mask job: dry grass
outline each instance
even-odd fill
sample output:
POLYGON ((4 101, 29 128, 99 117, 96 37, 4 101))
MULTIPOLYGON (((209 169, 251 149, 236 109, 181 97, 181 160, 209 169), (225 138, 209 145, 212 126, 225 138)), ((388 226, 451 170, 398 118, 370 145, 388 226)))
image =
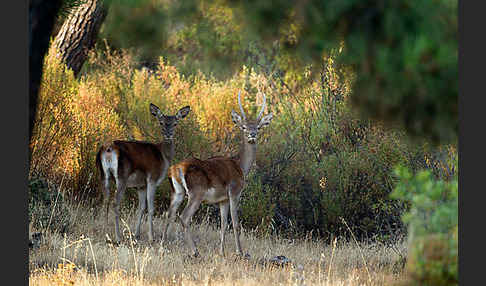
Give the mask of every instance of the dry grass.
MULTIPOLYGON (((122 216, 127 221, 123 226, 125 239, 120 246, 116 247, 106 242, 107 234, 111 235, 115 232, 111 216, 108 227, 104 225, 104 217, 93 215, 94 211, 77 206, 68 206, 70 213, 68 233, 60 234, 55 227, 48 231, 30 228, 32 232, 44 231, 41 245, 29 252, 30 285, 223 285, 389 285, 403 282, 405 277, 397 263, 400 259, 400 254, 406 253, 406 246, 404 242, 391 246, 376 244, 362 244, 358 246, 354 241, 346 242, 337 239, 334 244, 328 245, 319 241, 307 239, 291 240, 278 237, 259 237, 251 232, 243 231, 241 238, 243 248, 252 256, 248 261, 234 256, 234 242, 232 231, 228 230, 226 244, 226 257, 218 255, 219 229, 207 223, 193 224, 193 231, 201 256, 200 258, 189 258, 189 249, 185 243, 179 225, 173 226, 168 242, 161 245, 160 241, 148 246, 145 222, 141 241, 136 241, 132 239, 128 226, 133 227, 135 221, 134 211, 125 211, 122 216), (293 260, 293 265, 282 268, 273 266, 264 266, 260 263, 262 259, 268 259, 277 255, 283 255, 293 260)), ((155 218, 156 238, 161 236, 162 218, 155 218)))

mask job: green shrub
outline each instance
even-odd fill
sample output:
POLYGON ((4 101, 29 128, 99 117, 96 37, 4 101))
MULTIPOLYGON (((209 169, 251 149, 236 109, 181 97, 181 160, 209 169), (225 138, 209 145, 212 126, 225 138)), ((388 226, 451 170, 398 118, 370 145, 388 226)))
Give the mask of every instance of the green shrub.
POLYGON ((29 179, 29 194, 28 217, 30 226, 39 231, 39 230, 56 229, 62 231, 67 231, 70 219, 70 213, 66 206, 64 196, 62 192, 52 191, 53 187, 44 179, 37 177, 29 179))
POLYGON ((419 285, 458 285, 458 187, 457 176, 451 181, 435 180, 430 170, 419 171, 415 176, 406 167, 397 167, 396 171, 399 181, 391 196, 409 202, 410 208, 403 216, 403 221, 409 226, 409 253, 406 268, 414 284, 419 285))
POLYGON ((241 197, 240 209, 241 211, 241 220, 245 228, 254 229, 260 229, 262 234, 270 234, 274 228, 274 223, 275 201, 278 200, 274 197, 276 193, 271 186, 262 184, 260 179, 252 171, 247 179, 247 183, 241 197))

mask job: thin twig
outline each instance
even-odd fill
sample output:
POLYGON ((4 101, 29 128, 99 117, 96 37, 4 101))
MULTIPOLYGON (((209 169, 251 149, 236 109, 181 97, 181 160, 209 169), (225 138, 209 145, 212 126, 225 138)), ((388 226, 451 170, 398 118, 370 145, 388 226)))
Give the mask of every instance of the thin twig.
POLYGON ((360 253, 368 275, 368 280, 371 284, 371 276, 365 259, 361 248, 358 243, 354 235, 354 234, 344 219, 345 218, 340 217, 340 218, 343 222, 350 232, 355 242, 358 247, 358 249, 360 253))
POLYGON ((60 193, 60 190, 62 186, 64 178, 66 174, 65 172, 62 178, 60 185, 58 189, 58 193, 57 193, 54 205, 50 215, 50 217, 45 231, 47 232, 51 223, 52 218, 56 207, 57 205, 58 198, 60 193))
POLYGON ((140 280, 140 275, 138 267, 138 265, 135 253, 133 240, 132 238, 132 234, 129 226, 126 222, 126 221, 121 218, 120 219, 121 221, 125 226, 128 230, 129 234, 130 246, 131 248, 134 261, 134 263, 135 271, 140 280))
POLYGON ((337 241, 337 237, 335 237, 333 241, 333 246, 331 254, 331 258, 329 264, 328 273, 327 278, 326 285, 328 285, 330 280, 330 274, 332 265, 332 261, 337 241))
MULTIPOLYGON (((82 202, 83 202, 83 198, 81 197, 78 202, 75 213, 73 218, 73 222, 74 220, 75 222, 77 217, 79 212, 79 208, 82 202)), ((91 181, 91 178, 93 173, 91 172, 90 172, 88 180, 88 182, 85 187, 81 195, 81 196, 85 196, 84 195, 91 181)))
POLYGON ((95 272, 97 280, 98 282, 99 276, 98 278, 98 273, 97 269, 96 260, 93 250, 90 238, 88 238, 88 243, 89 241, 90 248, 92 255, 94 264, 95 272))

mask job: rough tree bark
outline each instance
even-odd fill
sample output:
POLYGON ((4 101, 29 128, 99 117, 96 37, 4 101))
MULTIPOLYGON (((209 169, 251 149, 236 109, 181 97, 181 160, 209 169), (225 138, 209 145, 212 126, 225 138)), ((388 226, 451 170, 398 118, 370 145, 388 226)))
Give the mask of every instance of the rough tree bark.
POLYGON ((85 0, 87 1, 75 9, 68 17, 63 24, 55 39, 53 44, 56 49, 57 54, 66 65, 69 68, 73 70, 75 76, 78 75, 87 57, 88 52, 94 45, 100 28, 107 14, 107 9, 102 0, 85 0))
MULTIPOLYGON (((44 55, 46 54, 49 44, 49 39, 51 35, 57 15, 62 5, 62 0, 30 0, 29 3, 29 143, 32 136, 32 132, 34 125, 35 117, 37 108, 38 94, 42 73, 44 55)), ((31 150, 29 150, 29 163, 30 165, 31 154, 31 150)))

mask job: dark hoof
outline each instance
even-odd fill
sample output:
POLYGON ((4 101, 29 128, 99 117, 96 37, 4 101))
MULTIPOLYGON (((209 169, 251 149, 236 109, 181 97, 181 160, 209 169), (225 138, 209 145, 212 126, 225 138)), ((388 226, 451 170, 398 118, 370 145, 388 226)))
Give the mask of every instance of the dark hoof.
POLYGON ((235 260, 244 260, 248 261, 250 260, 250 256, 247 252, 246 254, 237 253, 235 256, 235 260))
MULTIPOLYGON (((152 246, 157 243, 156 239, 150 239, 152 240, 148 239, 147 240, 147 244, 151 246, 152 246)), ((137 240, 138 242, 138 239, 137 240)))
POLYGON ((270 259, 269 262, 270 263, 273 265, 277 266, 282 267, 289 265, 291 265, 291 260, 284 256, 280 255, 281 256, 276 256, 270 259))
POLYGON ((118 241, 113 241, 107 233, 105 235, 105 242, 108 244, 115 246, 119 246, 120 244, 120 242, 118 241))
POLYGON ((39 248, 42 241, 43 237, 42 233, 38 232, 39 233, 35 233, 30 237, 32 237, 29 241, 29 247, 30 249, 39 248))
POLYGON ((106 243, 115 247, 116 247, 120 246, 120 242, 113 241, 109 239, 106 239, 105 241, 106 243))
POLYGON ((243 254, 241 258, 247 260, 249 260, 251 258, 249 254, 250 253, 245 253, 244 256, 243 254))
POLYGON ((184 262, 191 264, 200 262, 202 260, 202 256, 197 252, 195 253, 186 255, 184 262))
POLYGON ((198 251, 194 252, 196 253, 193 253, 192 257, 195 258, 201 257, 200 256, 200 255, 198 251))

